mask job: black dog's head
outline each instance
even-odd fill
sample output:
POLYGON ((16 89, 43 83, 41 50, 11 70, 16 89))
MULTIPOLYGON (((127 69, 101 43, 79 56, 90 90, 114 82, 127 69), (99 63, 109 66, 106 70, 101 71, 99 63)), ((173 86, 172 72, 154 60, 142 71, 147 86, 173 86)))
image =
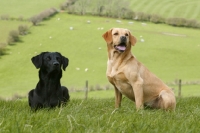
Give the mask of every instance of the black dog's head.
POLYGON ((31 58, 32 62, 38 70, 38 68, 44 69, 48 72, 53 72, 51 71, 57 70, 59 71, 62 65, 63 70, 65 70, 68 65, 69 60, 67 60, 69 59, 63 56, 58 52, 42 52, 42 53, 31 58))

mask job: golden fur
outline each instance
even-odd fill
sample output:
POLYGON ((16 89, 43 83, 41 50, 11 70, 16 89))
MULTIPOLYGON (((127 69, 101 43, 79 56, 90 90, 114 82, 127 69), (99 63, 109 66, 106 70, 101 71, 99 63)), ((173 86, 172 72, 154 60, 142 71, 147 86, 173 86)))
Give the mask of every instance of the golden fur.
POLYGON ((103 37, 107 43, 108 59, 107 66, 107 70, 106 74, 109 81, 115 88, 115 108, 121 107, 122 94, 130 99, 135 102, 137 110, 142 108, 147 105, 153 108, 163 109, 168 110, 174 110, 176 106, 176 100, 173 91, 157 77, 152 73, 141 63, 137 60, 131 52, 131 47, 135 45, 137 39, 131 34, 129 30, 120 28, 113 28, 103 34, 103 37))

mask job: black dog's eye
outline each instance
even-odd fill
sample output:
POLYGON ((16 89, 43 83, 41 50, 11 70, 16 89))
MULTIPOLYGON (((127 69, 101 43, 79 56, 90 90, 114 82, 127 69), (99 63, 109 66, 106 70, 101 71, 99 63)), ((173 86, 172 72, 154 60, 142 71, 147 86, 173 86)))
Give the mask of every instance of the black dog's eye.
POLYGON ((126 36, 128 36, 127 32, 125 35, 126 36))
POLYGON ((60 57, 56 57, 57 60, 60 60, 60 57))
POLYGON ((46 60, 50 61, 52 59, 49 57, 47 57, 46 60))
POLYGON ((114 35, 118 35, 118 33, 114 33, 114 35))

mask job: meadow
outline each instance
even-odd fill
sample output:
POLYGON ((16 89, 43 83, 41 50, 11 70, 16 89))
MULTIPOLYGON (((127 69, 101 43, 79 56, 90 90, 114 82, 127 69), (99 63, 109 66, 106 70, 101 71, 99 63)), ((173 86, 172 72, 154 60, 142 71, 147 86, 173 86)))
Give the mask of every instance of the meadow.
POLYGON ((197 7, 200 5, 200 1, 196 0, 189 0, 191 1, 185 0, 176 0, 172 1, 166 0, 161 1, 157 0, 153 0, 150 2, 147 0, 140 1, 138 0, 131 0, 130 8, 137 12, 142 12, 152 14, 157 14, 165 18, 170 18, 175 17, 191 19, 195 19, 199 21, 200 21, 200 16, 199 11, 200 13, 200 8, 197 7))
POLYGON ((21 22, 22 21, 17 21, 13 23, 12 21, 1 21, 0 19, 0 27, 1 31, 3 31, 0 35, 0 43, 6 43, 7 41, 9 32, 14 29, 18 29, 18 26, 21 25, 27 25, 28 27, 31 26, 30 22, 25 21, 21 22))
POLYGON ((51 0, 47 2, 43 0, 42 1, 40 0, 30 1, 22 0, 18 1, 12 0, 3 1, 5 0, 0 0, 1 7, 0 11, 0 15, 7 15, 9 17, 13 18, 17 18, 22 17, 24 19, 28 19, 33 16, 47 9, 52 7, 59 8, 60 4, 64 2, 64 0, 51 0))
MULTIPOLYGON (((123 96, 122 105, 119 109, 114 109, 114 92, 105 75, 107 58, 106 44, 101 35, 112 27, 117 27, 128 28, 137 39, 137 43, 132 49, 133 53, 146 67, 174 89, 176 97, 178 93, 178 86, 171 83, 178 79, 182 79, 182 82, 196 81, 200 80, 199 74, 200 68, 199 57, 200 46, 199 37, 200 33, 199 29, 173 27, 168 25, 111 18, 102 17, 70 15, 64 12, 59 13, 36 26, 32 26, 29 21, 0 20, 0 43, 6 42, 7 36, 10 30, 17 29, 19 24, 25 24, 29 26, 29 34, 25 36, 20 36, 21 41, 12 46, 7 46, 6 55, 0 57, 0 98, 8 99, 17 94, 26 97, 22 99, 18 98, 11 101, 0 100, 0 133, 19 132, 34 133, 53 132, 58 133, 62 132, 73 133, 81 132, 90 133, 109 133, 122 132, 131 133, 135 132, 140 133, 152 133, 156 132, 175 133, 198 133, 200 130, 199 124, 200 113, 200 85, 186 85, 182 86, 182 97, 177 97, 177 106, 175 111, 171 111, 155 110, 147 108, 143 110, 136 111, 134 103, 123 96), (27 94, 29 90, 33 89, 38 81, 38 71, 32 63, 30 58, 44 51, 59 51, 65 56, 69 58, 69 65, 63 73, 63 77, 61 83, 69 88, 71 98, 66 107, 56 108, 51 110, 43 109, 36 112, 31 111, 27 102, 27 94), (84 100, 85 96, 84 92, 86 79, 89 83, 89 89, 93 90, 88 93, 88 99, 84 100), (97 89, 104 89, 100 91, 94 91, 97 89)), ((169 17, 183 17, 189 19, 196 19, 200 20, 198 4, 200 4, 198 0, 186 1, 188 0, 162 1, 154 0, 150 2, 146 0, 140 1, 136 0, 132 0, 130 6, 134 11, 152 13, 158 13, 166 18, 169 17)), ((48 2, 36 0, 27 2, 26 0, 15 1, 11 0, 4 1, 0 0, 0 15, 8 15, 15 18, 22 16, 27 19, 36 14, 48 8, 54 7, 58 7, 64 0, 49 0, 48 2)))
MULTIPOLYGON (((200 1, 196 0, 189 0, 191 1, 185 0, 177 0, 171 1, 165 0, 161 1, 157 0, 151 0, 151 3, 147 0, 139 1, 141 0, 131 0, 129 4, 125 6, 127 6, 135 12, 141 12, 160 15, 165 18, 176 17, 178 17, 190 19, 196 19, 200 22, 200 13, 199 15, 200 9, 200 8, 197 7, 200 5, 200 1)), ((14 0, 8 0, 6 1, 0 0, 1 7, 0 11, 0 15, 7 15, 11 17, 18 17, 22 16, 24 18, 29 18, 34 15, 48 8, 54 7, 58 9, 60 5, 66 1, 64 0, 49 0, 48 2, 44 1, 37 0, 28 2, 25 0, 16 1, 14 0), (23 4, 23 8, 21 7, 23 4)), ((91 12, 94 8, 94 7, 99 6, 98 0, 92 0, 94 1, 88 3, 89 0, 82 0, 90 6, 90 8, 91 12)), ((102 0, 102 3, 104 3, 104 0, 102 0)), ((128 0, 124 0, 126 4, 126 2, 128 0)), ((114 4, 114 1, 110 2, 112 3, 113 2, 114 4)))
POLYGON ((200 114, 200 108, 199 97, 194 97, 192 98, 185 98, 177 99, 177 106, 176 111, 171 111, 167 112, 162 110, 156 110, 148 109, 136 111, 134 104, 129 100, 127 98, 123 98, 122 107, 118 109, 114 109, 114 98, 100 99, 87 99, 89 100, 74 99, 69 102, 66 107, 57 108, 50 110, 46 109, 40 110, 36 112, 32 112, 28 106, 26 101, 22 100, 10 101, 0 101, 1 110, 0 111, 0 133, 18 133, 22 132, 31 133, 47 133, 45 132, 62 133, 64 132, 69 133, 124 133, 153 133, 157 132, 164 133, 198 133, 200 129, 200 120, 199 122, 200 114))
MULTIPOLYGON (((111 87, 107 80, 105 75, 107 58, 106 44, 102 37, 102 34, 112 27, 121 27, 130 29, 133 35, 137 38, 138 42, 132 49, 132 51, 138 60, 140 61, 148 68, 165 82, 170 82, 176 79, 181 79, 184 81, 199 80, 199 66, 200 66, 198 57, 199 55, 200 45, 198 41, 200 31, 195 29, 181 28, 173 27, 166 25, 162 25, 149 23, 135 22, 131 25, 129 20, 121 20, 121 23, 116 22, 116 19, 100 17, 70 15, 66 13, 59 13, 47 21, 43 21, 39 26, 34 26, 30 27, 30 34, 21 37, 22 42, 16 43, 16 45, 8 47, 7 55, 1 57, 1 62, 0 71, 0 83, 0 94, 3 96, 11 96, 16 93, 26 95, 29 90, 35 87, 38 80, 38 71, 31 62, 30 58, 44 51, 59 51, 65 56, 69 58, 69 65, 63 73, 62 84, 65 85, 71 89, 83 89, 85 86, 85 81, 88 80, 89 86, 94 88, 97 86, 101 86, 101 88, 111 87), (75 29, 70 30, 70 26, 75 29), (144 38, 144 42, 139 41, 144 38), (84 70, 88 68, 88 72, 84 70), (90 21, 89 25, 87 21, 90 21)), ((197 89, 197 86, 192 87, 197 89)))
MULTIPOLYGON (((28 35, 20 38, 21 42, 17 43, 13 46, 8 46, 7 55, 0 57, 2 65, 0 67, 0 91, 1 97, 10 97, 15 94, 26 95, 29 90, 35 87, 38 80, 37 71, 32 64, 30 60, 31 57, 43 51, 58 51, 70 59, 70 64, 66 71, 63 74, 62 84, 68 86, 69 90, 84 89, 86 80, 90 81, 89 82, 90 89, 97 88, 107 89, 112 87, 108 82, 105 76, 107 55, 106 50, 106 45, 101 35, 107 30, 113 27, 121 27, 130 29, 132 33, 139 40, 133 49, 133 53, 140 61, 165 82, 173 82, 174 80, 181 79, 186 82, 187 81, 199 80, 199 64, 198 60, 200 45, 198 41, 199 30, 193 29, 173 27, 166 25, 138 22, 130 20, 124 20, 100 17, 70 15, 66 13, 60 13, 47 21, 43 21, 39 26, 32 26, 28 21, 10 21, 0 20, 0 27, 2 31, 0 36, 1 42, 6 42, 8 31, 12 29, 17 29, 17 25, 22 24, 26 24, 30 27, 28 35), (70 30, 70 26, 74 28, 74 30, 70 30), (91 24, 87 22, 91 20, 91 24), (144 42, 140 42, 143 38, 144 42)), ((131 2, 130 7, 134 7, 134 11, 142 11, 152 13, 164 5, 166 5, 162 11, 165 12, 164 17, 177 16, 181 15, 184 9, 186 15, 187 14, 191 13, 190 17, 184 16, 185 18, 192 19, 191 17, 198 19, 198 14, 194 15, 197 9, 194 5, 195 1, 190 2, 184 1, 188 6, 186 11, 184 7, 178 0, 170 3, 166 1, 159 2, 153 10, 149 10, 154 6, 155 6, 156 0, 150 3, 144 1, 140 3, 136 0, 131 2), (170 14, 166 11, 172 9, 170 14), (172 5, 180 5, 176 6, 172 7, 172 5)), ((23 16, 26 18, 38 13, 51 6, 58 8, 62 1, 51 0, 47 5, 46 2, 36 1, 29 3, 22 1, 18 2, 14 1, 7 2, 1 1, 1 5, 5 5, 0 9, 0 14, 7 14, 11 17, 23 16), (15 5, 28 5, 23 8, 14 8, 15 5), (32 6, 30 11, 25 8, 30 6, 32 6), (5 7, 11 10, 4 10, 5 7)), ((183 96, 194 96, 198 95, 199 85, 188 85, 183 87, 183 96)), ((177 86, 175 85, 170 86, 176 89, 175 93, 177 94, 177 86)), ((99 91, 103 93, 111 91, 99 91)))

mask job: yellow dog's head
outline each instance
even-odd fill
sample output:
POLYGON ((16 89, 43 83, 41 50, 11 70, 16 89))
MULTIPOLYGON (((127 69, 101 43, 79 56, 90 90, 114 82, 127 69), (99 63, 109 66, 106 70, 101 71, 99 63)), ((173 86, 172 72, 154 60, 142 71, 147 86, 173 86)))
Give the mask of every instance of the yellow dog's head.
POLYGON ((130 49, 130 47, 135 45, 136 41, 136 38, 132 35, 131 34, 129 30, 128 29, 118 28, 113 28, 111 29, 105 33, 103 34, 103 38, 104 38, 108 45, 109 49, 114 49, 119 52, 121 53, 127 50, 128 49, 130 49))

